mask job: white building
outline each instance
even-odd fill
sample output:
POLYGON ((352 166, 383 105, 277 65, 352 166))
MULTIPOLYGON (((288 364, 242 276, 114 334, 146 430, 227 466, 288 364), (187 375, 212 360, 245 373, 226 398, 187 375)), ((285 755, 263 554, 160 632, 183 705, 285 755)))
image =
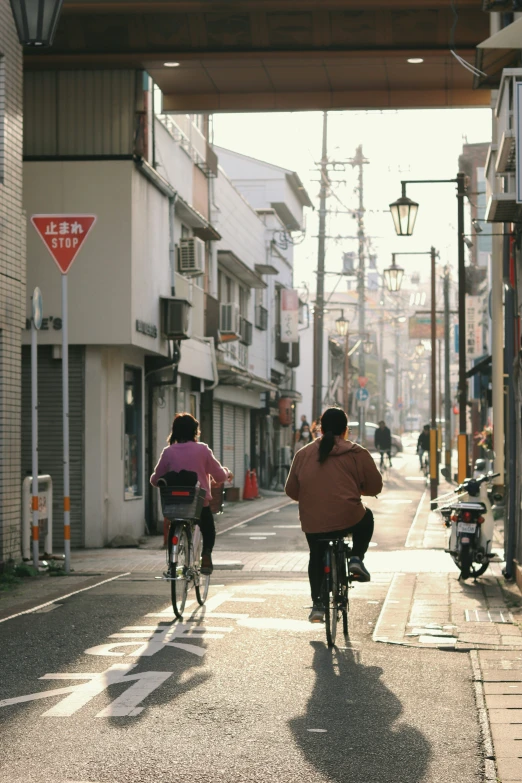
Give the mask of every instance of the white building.
MULTIPOLYGON (((265 439, 262 423, 267 417, 267 398, 276 398, 283 388, 293 389, 291 364, 297 360, 297 352, 283 354, 276 334, 279 289, 292 286, 292 259, 276 246, 275 233, 287 229, 273 208, 256 212, 225 174, 206 140, 206 123, 201 117, 152 115, 151 82, 145 74, 131 71, 31 72, 26 77, 25 108, 29 131, 25 138, 24 205, 27 214, 95 214, 98 219, 69 273, 69 323, 71 483, 71 530, 73 547, 105 545, 121 534, 135 538, 162 528, 157 492, 147 482, 178 411, 188 410, 201 420, 202 436, 235 474, 234 486, 228 490, 229 499, 241 499, 246 468, 266 466, 266 483, 271 483, 279 454, 273 455, 273 432, 265 439), (86 118, 99 132, 85 132, 86 118)), ((31 226, 28 236, 28 288, 41 287, 45 315, 39 338, 40 473, 50 473, 54 483, 54 546, 60 547, 62 531, 61 334, 60 274, 41 240, 31 226)), ((23 374, 22 477, 30 472, 30 333, 24 333, 23 374)))

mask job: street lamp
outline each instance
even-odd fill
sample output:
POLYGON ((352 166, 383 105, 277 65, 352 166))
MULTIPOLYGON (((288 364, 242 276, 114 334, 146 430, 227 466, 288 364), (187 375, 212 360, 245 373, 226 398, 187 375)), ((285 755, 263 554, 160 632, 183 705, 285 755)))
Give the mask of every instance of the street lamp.
POLYGON ((35 46, 46 47, 52 45, 62 6, 64 0, 10 0, 13 15, 20 43, 24 46, 35 46))
POLYGON ((363 350, 365 354, 371 354, 373 350, 373 342, 372 340, 369 336, 363 343, 363 350))
POLYGON ((404 273, 404 269, 396 265, 395 256, 395 252, 392 256, 392 262, 391 266, 383 270, 383 275, 387 289, 391 292, 397 292, 400 290, 404 273))
MULTIPOLYGON (((466 285, 464 230, 464 199, 466 195, 465 174, 460 171, 454 179, 414 180, 401 181, 402 195, 397 201, 390 205, 390 209, 394 223, 396 233, 401 236, 412 236, 418 209, 418 205, 406 196, 406 184, 430 184, 453 183, 457 184, 457 206, 458 282, 459 354, 459 388, 458 392, 459 414, 458 459, 458 473, 457 477, 460 484, 467 476, 469 471, 468 456, 467 417, 467 398, 468 394, 466 372, 466 285)), ((432 337, 436 326, 432 323, 432 337)))
POLYGON ((414 349, 415 351, 415 355, 420 358, 424 355, 426 349, 424 344, 420 341, 419 342, 414 349))
POLYGON ((344 318, 344 313, 342 310, 342 314, 335 322, 336 330, 339 336, 346 337, 348 331, 349 325, 349 321, 344 318))
POLYGON ((413 232, 418 210, 419 204, 415 202, 406 196, 406 183, 402 183, 402 196, 394 202, 389 204, 397 235, 402 236, 411 236, 413 232))

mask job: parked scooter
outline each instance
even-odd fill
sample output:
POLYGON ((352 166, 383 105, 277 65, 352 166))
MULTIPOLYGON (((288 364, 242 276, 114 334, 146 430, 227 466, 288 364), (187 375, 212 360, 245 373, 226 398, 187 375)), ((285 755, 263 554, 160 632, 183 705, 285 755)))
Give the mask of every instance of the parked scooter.
POLYGON ((446 550, 451 556, 461 573, 459 578, 464 580, 471 577, 475 580, 487 570, 490 562, 495 556, 492 552, 492 545, 494 529, 494 520, 489 493, 489 488, 492 482, 499 474, 489 473, 480 477, 468 478, 451 493, 437 498, 437 504, 444 520, 445 526, 450 529, 449 545, 446 550))

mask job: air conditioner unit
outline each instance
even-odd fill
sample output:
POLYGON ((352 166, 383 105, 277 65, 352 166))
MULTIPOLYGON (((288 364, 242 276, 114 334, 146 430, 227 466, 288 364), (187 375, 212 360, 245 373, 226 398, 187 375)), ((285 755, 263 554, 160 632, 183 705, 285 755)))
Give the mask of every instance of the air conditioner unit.
POLYGON ((181 274, 189 276, 198 276, 204 274, 205 268, 205 243, 200 239, 195 236, 190 238, 185 238, 180 240, 179 251, 179 270, 181 274))
POLYGON ((220 324, 219 328, 220 336, 222 341, 227 341, 239 339, 240 333, 240 316, 239 305, 236 303, 231 303, 223 304, 220 304, 220 324))
POLYGON ((190 323, 190 315, 191 305, 187 300, 171 298, 161 298, 161 314, 162 334, 166 339, 177 340, 187 339, 191 336, 190 323))

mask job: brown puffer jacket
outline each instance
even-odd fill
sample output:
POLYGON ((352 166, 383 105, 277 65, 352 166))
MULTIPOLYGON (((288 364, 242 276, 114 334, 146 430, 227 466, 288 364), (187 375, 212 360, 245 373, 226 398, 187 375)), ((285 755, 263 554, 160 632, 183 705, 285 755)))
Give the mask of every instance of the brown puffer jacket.
POLYGON ((360 495, 375 496, 382 491, 382 477, 370 453, 362 447, 338 437, 334 446, 326 460, 321 464, 318 459, 320 440, 316 440, 298 451, 295 455, 285 487, 285 491, 288 496, 299 503, 299 516, 304 533, 330 532, 354 526, 361 520, 366 510, 360 495))

